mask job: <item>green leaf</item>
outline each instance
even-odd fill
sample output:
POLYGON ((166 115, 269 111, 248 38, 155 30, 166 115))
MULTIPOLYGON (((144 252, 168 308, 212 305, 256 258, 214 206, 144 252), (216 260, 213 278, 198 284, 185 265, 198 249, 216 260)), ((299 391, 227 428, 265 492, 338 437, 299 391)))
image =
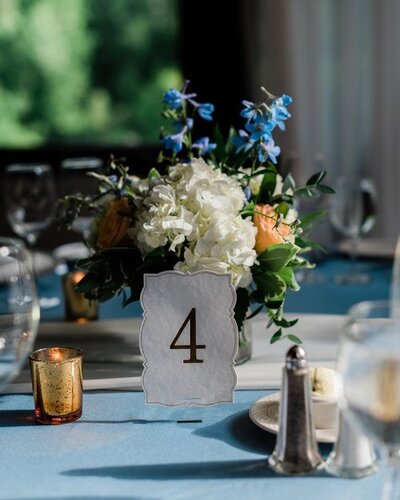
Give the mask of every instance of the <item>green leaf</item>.
POLYGON ((304 229, 308 229, 316 220, 326 215, 327 211, 328 210, 322 209, 321 209, 310 213, 300 218, 300 222, 301 222, 300 226, 304 229))
POLYGON ((289 328, 295 325, 298 321, 298 319, 293 320, 289 321, 284 318, 279 318, 281 319, 274 319, 274 324, 283 328, 289 328))
POLYGON ((282 278, 277 275, 267 271, 263 273, 255 276, 254 279, 258 289, 259 289, 268 300, 273 300, 281 296, 285 292, 287 287, 285 282, 282 278))
POLYGON ((302 340, 298 337, 297 336, 292 334, 288 334, 287 337, 290 341, 296 344, 302 344, 302 340))
POLYGON ((283 269, 277 274, 285 281, 285 282, 288 288, 289 288, 294 291, 296 291, 300 290, 300 287, 295 278, 295 273, 294 275, 293 267, 287 267, 283 269))
POLYGON ((273 344, 279 340, 281 339, 282 335, 282 329, 280 329, 274 333, 270 340, 270 343, 273 344))
POLYGON ((283 299, 281 300, 275 299, 277 300, 270 301, 272 300, 268 300, 265 305, 269 311, 273 311, 275 310, 277 311, 282 307, 283 303, 283 299))
POLYGON ((312 189, 311 189, 307 187, 303 187, 296 190, 296 194, 299 195, 304 195, 310 198, 317 195, 316 194, 312 189))
POLYGON ((307 181, 306 184, 306 186, 313 186, 319 184, 325 177, 327 172, 325 171, 319 171, 311 176, 307 181))
POLYGON ((161 177, 161 175, 157 169, 153 167, 154 168, 151 168, 148 174, 148 179, 157 178, 161 177))
POLYGON ((216 148, 213 153, 212 156, 218 161, 216 162, 221 161, 225 158, 227 151, 226 152, 227 143, 221 131, 220 126, 216 125, 213 131, 212 138, 212 142, 216 143, 216 148))
POLYGON ((269 246, 265 251, 258 256, 258 260, 263 270, 269 270, 267 271, 277 272, 281 271, 298 252, 300 248, 290 243, 284 243, 282 244, 277 244, 269 246))
POLYGON ((290 266, 293 268, 313 269, 317 266, 315 265, 317 264, 311 263, 306 259, 303 257, 297 256, 290 262, 290 266))
POLYGON ((312 241, 306 240, 302 239, 304 238, 297 237, 296 240, 296 245, 300 247, 303 250, 309 250, 313 249, 322 251, 326 254, 327 252, 325 248, 321 245, 318 243, 312 241))
POLYGON ((288 212, 290 208, 289 204, 285 201, 281 201, 283 202, 280 202, 277 208, 277 211, 285 217, 286 217, 288 212))
POLYGON ((264 203, 268 203, 271 201, 276 184, 277 173, 273 170, 269 170, 269 171, 265 173, 261 184, 260 191, 258 198, 258 202, 264 203))
POLYGON ((235 319, 239 330, 241 329, 247 313, 250 303, 249 295, 247 289, 243 288, 237 288, 236 293, 237 298, 234 310, 235 319))
POLYGON ((255 290, 250 293, 250 302, 253 303, 260 303, 264 304, 264 294, 259 290, 255 290))
POLYGON ((331 194, 335 194, 335 190, 329 186, 328 185, 318 184, 316 187, 318 191, 322 192, 320 193, 331 194))
POLYGON ((288 173, 283 183, 282 190, 284 192, 290 189, 294 191, 296 186, 295 184, 295 180, 294 179, 290 173, 288 173))
POLYGON ((264 304, 263 304, 261 305, 254 310, 250 315, 246 317, 246 320, 250 319, 254 317, 261 312, 262 308, 263 310, 264 304))

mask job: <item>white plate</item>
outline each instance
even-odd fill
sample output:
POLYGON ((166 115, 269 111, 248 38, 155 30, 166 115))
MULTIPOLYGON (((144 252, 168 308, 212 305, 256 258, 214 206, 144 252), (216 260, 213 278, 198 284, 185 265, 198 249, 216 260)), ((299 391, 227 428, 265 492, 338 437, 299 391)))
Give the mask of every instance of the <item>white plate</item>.
POLYGON ((67 260, 71 261, 76 260, 87 258, 90 254, 89 250, 84 243, 80 242, 67 243, 69 244, 62 245, 56 248, 53 253, 54 258, 58 261, 63 261, 67 260))
MULTIPOLYGON (((279 409, 280 393, 278 392, 262 398, 255 402, 255 404, 250 409, 249 414, 252 421, 261 428, 271 433, 276 434, 278 433, 279 409)), ((336 428, 331 429, 316 429, 316 438, 319 443, 334 443, 336 439, 336 428)))
MULTIPOLYGON (((395 253, 396 241, 394 240, 374 238, 363 238, 360 242, 357 252, 359 257, 374 258, 393 258, 395 253)), ((351 250, 352 244, 350 240, 342 240, 337 245, 337 251, 344 254, 351 255, 351 250)))

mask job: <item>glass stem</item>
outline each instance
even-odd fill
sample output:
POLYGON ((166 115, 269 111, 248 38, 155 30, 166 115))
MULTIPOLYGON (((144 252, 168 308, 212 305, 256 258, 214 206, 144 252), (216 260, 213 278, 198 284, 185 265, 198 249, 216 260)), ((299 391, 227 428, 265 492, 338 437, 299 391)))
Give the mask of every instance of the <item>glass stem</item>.
POLYGON ((396 493, 396 486, 398 474, 398 459, 399 461, 398 451, 391 450, 386 453, 386 458, 387 470, 385 475, 383 489, 382 500, 395 500, 397 496, 396 493))
POLYGON ((38 238, 38 234, 33 232, 31 232, 26 235, 26 240, 29 246, 32 247, 35 245, 38 238))
POLYGON ((351 242, 350 254, 351 260, 351 274, 356 274, 357 272, 357 261, 360 238, 359 235, 356 235, 352 237, 351 242))

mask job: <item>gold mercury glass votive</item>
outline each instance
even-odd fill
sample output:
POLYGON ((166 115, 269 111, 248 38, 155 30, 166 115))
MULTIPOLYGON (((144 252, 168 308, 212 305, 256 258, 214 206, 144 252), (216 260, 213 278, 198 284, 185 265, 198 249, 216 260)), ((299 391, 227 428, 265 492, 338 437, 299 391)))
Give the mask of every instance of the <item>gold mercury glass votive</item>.
POLYGON ((65 303, 65 319, 68 321, 75 321, 79 323, 86 323, 86 322, 98 319, 98 303, 95 301, 90 301, 81 293, 77 293, 74 288, 85 275, 82 271, 75 271, 69 273, 64 276, 63 284, 65 303))
POLYGON ((82 362, 83 354, 80 349, 69 347, 51 347, 34 351, 30 356, 30 363, 36 420, 41 423, 48 424, 58 424, 76 421, 82 415, 82 362))

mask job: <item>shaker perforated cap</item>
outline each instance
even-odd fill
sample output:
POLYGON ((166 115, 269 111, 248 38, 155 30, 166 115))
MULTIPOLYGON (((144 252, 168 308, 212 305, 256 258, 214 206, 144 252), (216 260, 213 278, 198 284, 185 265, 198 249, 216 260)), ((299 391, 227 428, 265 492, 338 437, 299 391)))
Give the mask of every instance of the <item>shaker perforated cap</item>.
POLYGON ((293 345, 287 352, 286 357, 286 364, 287 368, 293 369, 307 366, 306 353, 303 347, 297 345, 293 345))

